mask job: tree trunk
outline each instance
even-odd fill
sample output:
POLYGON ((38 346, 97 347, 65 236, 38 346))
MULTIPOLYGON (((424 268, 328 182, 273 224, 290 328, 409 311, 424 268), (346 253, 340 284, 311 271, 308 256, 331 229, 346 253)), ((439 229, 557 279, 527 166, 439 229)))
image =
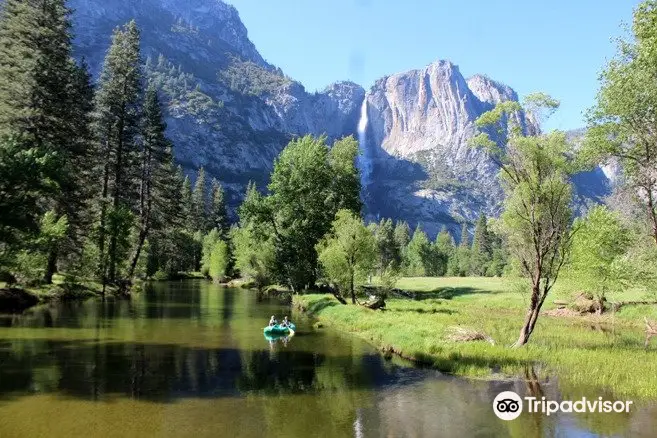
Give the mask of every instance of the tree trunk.
POLYGON ((657 214, 655 208, 653 196, 651 186, 648 186, 647 194, 648 198, 648 203, 649 217, 651 221, 652 228, 653 234, 653 239, 657 245, 657 214))
POLYGON ((332 292, 333 295, 341 304, 346 305, 347 303, 347 302, 342 296, 341 297, 337 291, 332 292))
POLYGON ((140 257, 143 246, 147 237, 148 231, 147 229, 141 231, 139 237, 138 242, 130 267, 128 277, 129 279, 133 279, 137 263, 140 257))
MULTIPOLYGON (((107 280, 106 275, 106 258, 105 253, 106 225, 107 205, 106 200, 109 190, 109 152, 107 152, 106 161, 103 171, 103 187, 101 199, 101 209, 99 233, 99 251, 100 255, 99 266, 99 270, 101 275, 102 287, 102 298, 105 299, 106 284, 107 280)), ((109 151, 109 145, 106 146, 109 151)))
POLYGON ((350 278, 350 291, 352 300, 352 304, 356 304, 356 298, 354 284, 354 275, 355 274, 351 273, 350 278))
POLYGON ((48 257, 46 268, 44 276, 44 283, 50 285, 53 281, 53 276, 57 269, 58 252, 56 248, 52 248, 49 252, 48 257))
POLYGON ((513 346, 513 348, 517 348, 521 347, 527 343, 534 329, 542 303, 539 299, 540 289, 540 283, 537 283, 532 286, 532 295, 529 309, 528 310, 522 327, 518 339, 513 346))
MULTIPOLYGON (((123 175, 125 171, 123 159, 124 149, 124 141, 123 137, 125 129, 126 103, 122 102, 117 129, 117 134, 118 141, 116 151, 116 159, 114 171, 113 207, 115 215, 120 203, 120 194, 123 189, 122 185, 123 175)), ((110 281, 115 282, 116 278, 117 253, 118 239, 117 231, 115 228, 112 233, 110 241, 109 264, 109 277, 110 281)))
POLYGON ((117 237, 115 232, 113 233, 110 240, 109 257, 109 264, 108 277, 110 282, 115 282, 116 278, 116 266, 117 262, 116 257, 118 235, 117 237))

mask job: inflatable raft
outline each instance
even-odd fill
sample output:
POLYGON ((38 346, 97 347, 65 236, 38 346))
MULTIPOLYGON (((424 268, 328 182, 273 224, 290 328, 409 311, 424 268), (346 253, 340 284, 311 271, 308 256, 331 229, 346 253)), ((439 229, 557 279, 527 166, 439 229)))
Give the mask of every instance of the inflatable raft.
POLYGON ((279 324, 272 326, 265 327, 263 330, 264 334, 269 336, 284 335, 294 334, 296 327, 293 323, 289 323, 289 327, 285 327, 279 324))

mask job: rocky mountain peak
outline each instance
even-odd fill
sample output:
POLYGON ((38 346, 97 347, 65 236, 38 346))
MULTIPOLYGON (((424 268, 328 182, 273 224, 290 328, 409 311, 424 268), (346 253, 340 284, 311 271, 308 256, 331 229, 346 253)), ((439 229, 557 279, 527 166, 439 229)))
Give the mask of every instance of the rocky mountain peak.
POLYGON ((484 75, 477 74, 467 79, 468 86, 474 95, 481 101, 492 105, 493 106, 501 102, 508 101, 518 101, 518 95, 511 87, 491 79, 484 75))
POLYGON ((473 94, 457 66, 448 61, 439 60, 423 68, 389 76, 377 82, 371 91, 368 100, 372 108, 370 116, 374 140, 387 152, 393 155, 407 157, 424 150, 435 149, 437 145, 461 144, 472 134, 474 121, 481 112, 478 98, 473 94))
POLYGON ((260 65, 269 67, 257 50, 254 44, 250 41, 247 30, 241 20, 237 8, 220 0, 159 0, 163 8, 173 14, 178 21, 190 26, 200 32, 216 35, 221 40, 235 48, 244 60, 248 60, 260 65))
MULTIPOLYGON (((91 56, 90 63, 93 67, 101 65, 105 50, 109 43, 113 28, 134 19, 142 31, 143 55, 156 57, 163 52, 169 59, 172 49, 178 49, 178 62, 203 64, 227 63, 226 54, 230 54, 244 61, 249 61, 264 68, 273 69, 262 57, 248 37, 247 29, 243 24, 236 9, 220 0, 70 0, 69 5, 74 11, 74 31, 78 53, 91 56)), ((207 75, 207 79, 214 79, 214 75, 207 75)))

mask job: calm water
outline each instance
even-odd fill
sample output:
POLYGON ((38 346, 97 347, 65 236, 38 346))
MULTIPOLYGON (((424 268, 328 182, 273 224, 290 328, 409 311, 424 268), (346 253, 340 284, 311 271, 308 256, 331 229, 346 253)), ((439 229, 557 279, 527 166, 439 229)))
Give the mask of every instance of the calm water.
POLYGON ((490 403, 502 389, 558 397, 558 385, 551 381, 538 387, 519 382, 489 382, 458 379, 396 361, 386 361, 375 350, 355 338, 326 330, 313 331, 311 322, 292 314, 300 332, 286 342, 269 343, 261 333, 271 313, 283 317, 287 309, 278 305, 256 302, 254 292, 221 288, 201 280, 153 285, 131 301, 70 303, 36 309, 21 316, 0 316, 0 437, 154 436, 171 437, 336 437, 603 436, 657 436, 657 408, 653 405, 638 406, 631 414, 565 415, 548 417, 526 414, 511 422, 503 422, 494 416, 490 403))

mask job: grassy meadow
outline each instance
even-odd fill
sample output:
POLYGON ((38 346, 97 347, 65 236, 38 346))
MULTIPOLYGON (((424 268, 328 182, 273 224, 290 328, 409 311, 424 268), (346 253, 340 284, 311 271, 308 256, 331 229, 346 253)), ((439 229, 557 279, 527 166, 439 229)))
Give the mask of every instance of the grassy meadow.
MULTIPOLYGON (((571 384, 638 398, 657 397, 657 339, 652 339, 648 349, 644 347, 643 317, 657 320, 657 306, 624 306, 617 312, 600 315, 572 316, 551 316, 545 312, 555 308, 554 300, 569 300, 577 290, 572 282, 562 281, 547 300, 529 344, 519 349, 509 347, 517 338, 529 297, 522 283, 503 278, 400 278, 397 288, 417 293, 416 299, 388 298, 386 311, 373 311, 361 306, 341 305, 330 295, 303 295, 294 297, 295 306, 328 326, 360 336, 387 353, 393 353, 434 367, 444 372, 473 377, 495 378, 536 373, 541 378, 557 374, 563 387, 571 384), (484 340, 464 342, 452 340, 450 336, 457 327, 483 333, 493 339, 494 345, 484 340)), ((614 296, 612 301, 645 299, 644 292, 636 290, 614 296)))

